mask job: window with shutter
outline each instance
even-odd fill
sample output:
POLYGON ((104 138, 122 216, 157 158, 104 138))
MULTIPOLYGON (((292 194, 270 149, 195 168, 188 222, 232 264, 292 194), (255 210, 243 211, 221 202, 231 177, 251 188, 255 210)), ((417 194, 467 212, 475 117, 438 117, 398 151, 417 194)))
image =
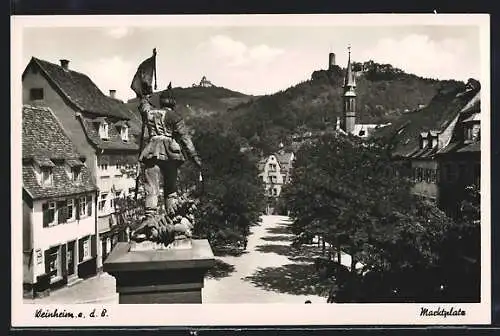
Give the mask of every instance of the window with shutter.
POLYGON ((76 198, 75 201, 75 206, 76 212, 75 210, 76 219, 79 220, 80 218, 80 210, 79 212, 80 206, 80 202, 78 198, 76 198))
POLYGON ((67 208, 67 219, 72 220, 74 220, 73 219, 75 215, 75 200, 71 199, 69 200, 68 201, 66 206, 67 208))
POLYGON ((86 216, 86 197, 81 197, 79 202, 79 206, 80 218, 82 218, 86 216))
POLYGON ((58 224, 65 223, 67 219, 67 211, 66 202, 64 201, 60 201, 58 202, 57 202, 58 220, 58 224))
POLYGON ((47 227, 50 222, 49 217, 48 208, 49 210, 49 205, 48 203, 44 203, 42 206, 43 218, 43 227, 47 227))
POLYGON ((90 217, 92 214, 92 196, 87 196, 87 215, 90 217))

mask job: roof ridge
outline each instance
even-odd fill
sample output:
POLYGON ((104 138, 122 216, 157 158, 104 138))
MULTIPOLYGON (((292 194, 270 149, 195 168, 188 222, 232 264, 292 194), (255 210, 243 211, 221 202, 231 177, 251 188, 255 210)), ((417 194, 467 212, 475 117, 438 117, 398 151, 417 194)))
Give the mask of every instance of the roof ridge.
MULTIPOLYGON (((48 63, 49 64, 57 67, 62 68, 59 64, 55 63, 39 58, 33 56, 34 59, 40 62, 48 63)), ((65 70, 63 71, 73 72, 83 76, 85 76, 90 79, 85 73, 70 69, 65 70)))
POLYGON ((124 102, 110 97, 103 92, 92 79, 92 78, 85 73, 69 69, 65 70, 61 66, 51 62, 34 57, 32 57, 32 61, 40 68, 42 73, 47 80, 57 88, 57 91, 77 109, 83 112, 92 114, 103 115, 120 119, 130 119, 127 113, 121 111, 127 107, 124 102), (68 77, 72 78, 70 81, 73 87, 67 87, 68 77), (76 98, 75 93, 70 91, 77 90, 76 98), (81 94, 81 99, 77 98, 81 94), (88 97, 92 97, 89 101, 88 97))
POLYGON ((39 59, 35 57, 33 57, 33 58, 40 68, 45 75, 47 79, 57 87, 70 102, 76 106, 79 110, 84 111, 83 107, 78 103, 72 99, 71 98, 65 91, 52 77, 40 63, 41 62, 43 62, 48 63, 52 65, 57 66, 57 65, 44 60, 39 59))

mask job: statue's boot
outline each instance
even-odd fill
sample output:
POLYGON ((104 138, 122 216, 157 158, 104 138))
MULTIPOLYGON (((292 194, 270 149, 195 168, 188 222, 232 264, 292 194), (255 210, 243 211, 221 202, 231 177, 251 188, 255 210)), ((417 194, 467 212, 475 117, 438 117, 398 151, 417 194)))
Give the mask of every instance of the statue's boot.
POLYGON ((156 237, 158 239, 159 231, 157 227, 157 222, 155 218, 151 216, 147 216, 141 223, 134 231, 132 235, 131 239, 138 242, 149 240, 153 241, 156 237))

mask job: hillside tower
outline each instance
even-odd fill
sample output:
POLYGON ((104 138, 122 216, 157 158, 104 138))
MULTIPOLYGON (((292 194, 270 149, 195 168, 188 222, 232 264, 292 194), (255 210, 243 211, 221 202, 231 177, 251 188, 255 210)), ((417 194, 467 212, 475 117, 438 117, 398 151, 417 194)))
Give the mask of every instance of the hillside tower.
POLYGON ((354 132, 356 121, 356 94, 355 90, 356 86, 356 79, 354 71, 353 73, 350 57, 351 52, 350 51, 351 47, 349 45, 348 50, 348 61, 346 73, 344 82, 343 107, 343 116, 342 129, 346 132, 351 134, 355 133, 354 132))
POLYGON ((335 67, 336 63, 335 58, 335 53, 331 52, 330 54, 329 52, 328 70, 331 70, 335 67))

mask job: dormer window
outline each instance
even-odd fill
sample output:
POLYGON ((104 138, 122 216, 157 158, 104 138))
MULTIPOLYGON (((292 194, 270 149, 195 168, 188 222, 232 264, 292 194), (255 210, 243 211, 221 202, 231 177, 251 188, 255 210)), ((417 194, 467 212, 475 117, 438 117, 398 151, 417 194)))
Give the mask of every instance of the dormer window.
POLYGON ((428 135, 427 133, 423 133, 420 135, 420 139, 421 149, 427 148, 429 144, 428 135))
POLYGON ((121 133, 121 137, 124 142, 128 142, 129 140, 129 130, 127 125, 123 125, 121 128, 120 133, 121 133))
POLYGON ((76 166, 71 169, 72 175, 72 181, 75 182, 80 182, 81 180, 81 166, 76 166))
POLYGON ((432 137, 431 140, 431 147, 433 148, 437 146, 438 142, 438 138, 436 137, 432 137))
POLYGON ((80 182, 81 180, 82 168, 84 165, 82 161, 78 159, 68 159, 66 162, 66 171, 70 180, 74 182, 80 182))
POLYGON ((42 186, 51 186, 53 183, 53 176, 52 167, 41 167, 41 182, 42 186))
POLYGON ((99 128, 99 134, 100 138, 104 140, 108 140, 109 138, 109 124, 104 120, 100 123, 99 128))
POLYGON ((463 126, 464 124, 464 142, 469 143, 476 142, 480 140, 480 118, 479 114, 476 114, 465 120, 464 121, 463 126))

